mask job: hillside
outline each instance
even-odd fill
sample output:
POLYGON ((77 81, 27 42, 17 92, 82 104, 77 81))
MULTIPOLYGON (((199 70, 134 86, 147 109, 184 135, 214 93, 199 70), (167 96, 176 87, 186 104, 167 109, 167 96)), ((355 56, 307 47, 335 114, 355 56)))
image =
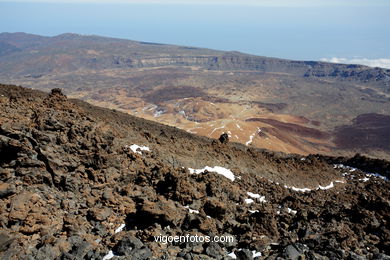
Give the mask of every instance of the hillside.
POLYGON ((132 116, 115 110, 97 107, 79 100, 69 99, 57 88, 49 94, 16 86, 0 85, 0 259, 249 259, 275 259, 279 256, 283 259, 386 259, 390 258, 389 205, 389 183, 387 179, 372 172, 390 177, 390 163, 383 160, 374 160, 358 155, 352 158, 315 155, 306 156, 278 153, 246 146, 232 142, 225 144, 211 138, 194 135, 179 129, 132 116), (154 236, 187 236, 234 236, 234 241, 227 243, 157 243, 154 236))
POLYGON ((389 135, 390 127, 390 70, 356 65, 337 64, 309 61, 296 61, 256 56, 235 52, 226 52, 196 48, 73 34, 64 34, 53 37, 46 37, 21 33, 1 33, 0 38, 0 82, 19 85, 47 91, 56 87, 62 88, 69 97, 81 99, 96 105, 111 108, 144 118, 180 128, 192 133, 217 139, 221 133, 227 132, 234 141, 260 148, 305 155, 312 153, 351 156, 357 152, 374 157, 390 159, 389 135))

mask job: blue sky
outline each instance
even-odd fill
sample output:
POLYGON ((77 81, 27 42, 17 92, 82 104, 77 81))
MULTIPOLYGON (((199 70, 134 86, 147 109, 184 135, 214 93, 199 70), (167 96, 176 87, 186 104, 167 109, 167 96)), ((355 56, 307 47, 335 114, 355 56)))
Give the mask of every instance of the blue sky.
POLYGON ((48 0, 24 0, 8 2, 0 0, 0 32, 24 32, 50 36, 68 32, 84 34, 93 34, 146 41, 202 47, 224 50, 235 50, 258 55, 303 60, 322 60, 347 62, 353 59, 358 63, 376 62, 390 63, 390 0, 384 0, 222 0, 116 0, 112 1, 102 0, 64 0, 60 1, 48 0))

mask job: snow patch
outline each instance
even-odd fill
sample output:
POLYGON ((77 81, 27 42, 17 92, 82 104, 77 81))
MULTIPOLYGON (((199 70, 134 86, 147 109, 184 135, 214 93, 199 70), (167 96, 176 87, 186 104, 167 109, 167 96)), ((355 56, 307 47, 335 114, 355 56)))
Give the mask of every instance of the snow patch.
POLYGON ((253 258, 262 256, 261 252, 257 252, 254 250, 252 251, 253 257, 252 255, 253 258))
POLYGON ((120 232, 125 228, 125 224, 121 224, 115 231, 115 233, 119 233, 120 232))
POLYGON ((318 187, 314 189, 306 188, 299 188, 292 186, 290 187, 286 185, 284 185, 285 188, 295 190, 293 191, 305 192, 309 192, 313 190, 325 190, 330 189, 334 187, 334 183, 346 183, 342 180, 334 180, 336 181, 332 181, 329 185, 325 186, 323 186, 319 185, 318 187))
POLYGON ((249 192, 247 192, 247 195, 251 197, 251 198, 258 199, 259 202, 268 202, 265 200, 265 196, 261 196, 261 195, 249 192))
POLYGON ((245 199, 245 202, 246 204, 250 204, 254 202, 254 200, 249 198, 250 199, 245 199))
POLYGON ((316 189, 326 190, 334 187, 334 185, 332 181, 329 185, 325 186, 318 185, 320 186, 316 189))
POLYGON ((194 210, 190 208, 188 207, 190 206, 185 206, 186 209, 188 209, 190 214, 195 213, 195 214, 199 214, 199 211, 198 210, 194 210))
POLYGON ((290 209, 292 208, 287 208, 287 212, 293 214, 294 215, 298 212, 295 210, 290 209))
POLYGON ((298 188, 293 186, 291 187, 285 185, 284 187, 290 189, 294 190, 295 191, 304 192, 308 192, 312 190, 308 188, 298 188))
POLYGON ((145 146, 140 146, 136 144, 132 144, 134 145, 128 146, 125 147, 130 149, 135 153, 142 154, 142 151, 150 151, 149 147, 145 146))
POLYGON ((207 166, 202 169, 196 169, 188 168, 191 174, 199 174, 207 170, 209 172, 214 172, 218 174, 222 175, 227 178, 234 182, 235 178, 235 177, 231 170, 227 169, 223 167, 219 166, 211 167, 207 166))
POLYGON ((374 177, 372 176, 380 178, 386 181, 388 181, 388 178, 384 176, 377 173, 367 173, 366 176, 369 177, 367 176, 372 177, 374 177))
POLYGON ((116 255, 114 255, 112 250, 110 250, 107 255, 104 256, 102 260, 108 260, 114 257, 116 255))
POLYGON ((260 211, 258 210, 248 210, 249 212, 253 214, 254 213, 256 213, 260 211))
MULTIPOLYGON (((258 257, 262 256, 261 252, 256 252, 258 251, 254 250, 250 252, 252 252, 252 258, 258 257)), ((233 259, 237 259, 237 257, 234 252, 232 252, 227 255, 233 259)), ((242 249, 238 249, 238 251, 242 251, 242 249)))
POLYGON ((256 134, 260 133, 261 131, 262 130, 258 127, 256 132, 254 133, 249 137, 249 141, 246 142, 246 145, 248 145, 253 142, 253 140, 256 134))
POLYGON ((232 252, 227 255, 233 259, 237 259, 237 257, 234 252, 232 252))
POLYGON ((251 192, 247 192, 247 196, 248 195, 251 197, 256 199, 262 197, 258 194, 256 194, 251 192))
POLYGON ((344 164, 334 164, 334 168, 337 169, 345 169, 351 171, 349 172, 353 172, 357 170, 358 169, 353 167, 342 165, 344 164))
MULTIPOLYGON (((350 173, 355 171, 359 169, 353 167, 342 165, 344 164, 334 164, 334 168, 337 169, 344 169, 349 171, 350 172, 346 172, 342 173, 343 176, 350 175, 350 173)), ((377 173, 373 173, 365 172, 366 177, 370 178, 371 177, 377 177, 382 179, 386 181, 388 181, 388 178, 382 175, 377 173)), ((353 175, 352 178, 354 177, 353 175)))
POLYGON ((252 144, 255 134, 252 134, 249 138, 249 139, 245 144, 248 146, 251 142, 252 144))

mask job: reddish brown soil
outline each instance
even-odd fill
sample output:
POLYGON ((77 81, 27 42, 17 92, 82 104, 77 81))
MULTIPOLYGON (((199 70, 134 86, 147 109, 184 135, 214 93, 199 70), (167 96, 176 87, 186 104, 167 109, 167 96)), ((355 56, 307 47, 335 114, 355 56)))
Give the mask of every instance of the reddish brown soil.
POLYGON ((272 119, 260 118, 251 118, 246 120, 247 121, 256 121, 266 123, 286 133, 292 133, 292 134, 304 137, 309 137, 319 139, 326 139, 330 137, 330 135, 329 134, 316 129, 303 126, 295 124, 282 122, 277 120, 272 119))
POLYGON ((357 117, 353 120, 352 125, 348 125, 337 128, 334 134, 335 136, 335 142, 339 148, 345 149, 362 148, 366 149, 371 148, 390 150, 390 116, 386 115, 376 114, 362 114, 357 117))

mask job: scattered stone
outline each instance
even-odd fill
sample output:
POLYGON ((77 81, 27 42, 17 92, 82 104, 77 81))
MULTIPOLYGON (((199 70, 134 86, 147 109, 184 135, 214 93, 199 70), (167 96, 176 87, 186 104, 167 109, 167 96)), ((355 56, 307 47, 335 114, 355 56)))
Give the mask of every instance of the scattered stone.
POLYGON ((235 252, 235 254, 238 260, 252 260, 253 258, 253 253, 248 249, 241 249, 243 250, 239 250, 235 252))
POLYGON ((223 133, 219 138, 220 143, 225 144, 227 144, 229 141, 229 137, 227 133, 223 133))
POLYGON ((0 183, 0 198, 5 198, 15 193, 16 192, 15 188, 16 187, 7 183, 0 183))

